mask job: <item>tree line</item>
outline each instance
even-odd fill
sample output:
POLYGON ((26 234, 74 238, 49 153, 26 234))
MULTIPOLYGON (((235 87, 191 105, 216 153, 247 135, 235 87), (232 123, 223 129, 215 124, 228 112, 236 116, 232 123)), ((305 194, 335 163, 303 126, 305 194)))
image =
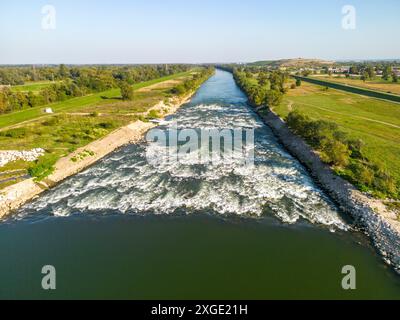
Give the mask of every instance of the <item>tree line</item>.
POLYGON ((195 90, 206 80, 214 74, 215 70, 213 67, 207 67, 203 69, 200 72, 193 75, 192 79, 188 79, 171 89, 171 93, 175 95, 184 95, 195 90))
POLYGON ((399 82, 397 74, 393 69, 393 65, 387 63, 383 64, 374 65, 370 64, 352 65, 349 70, 349 71, 346 75, 348 78, 352 74, 360 75, 361 80, 366 81, 375 79, 378 73, 382 74, 382 79, 386 81, 390 80, 395 83, 399 82))
POLYGON ((129 91, 127 87, 139 82, 147 81, 181 72, 189 71, 192 66, 188 65, 150 65, 128 66, 70 66, 61 65, 56 67, 45 67, 41 68, 23 67, 6 67, 0 68, 0 85, 0 114, 7 113, 66 100, 71 98, 78 97, 93 93, 100 92, 119 87, 129 91), (28 81, 42 81, 50 80, 55 82, 36 92, 31 91, 27 92, 15 91, 7 85, 20 85, 24 84, 28 81))
POLYGON ((251 103, 256 106, 267 105, 272 107, 280 104, 283 98, 283 96, 288 90, 285 84, 288 79, 288 74, 281 71, 273 71, 269 72, 261 71, 255 74, 250 69, 234 69, 233 71, 234 77, 239 86, 247 95, 251 103))

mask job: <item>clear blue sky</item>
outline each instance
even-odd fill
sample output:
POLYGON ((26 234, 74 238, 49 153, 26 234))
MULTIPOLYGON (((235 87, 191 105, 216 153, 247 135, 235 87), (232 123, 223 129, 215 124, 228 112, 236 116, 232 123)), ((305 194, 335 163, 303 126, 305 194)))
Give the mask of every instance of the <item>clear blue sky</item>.
POLYGON ((400 0, 219 0, 29 0, 0 0, 0 64, 25 63, 146 63, 189 62, 236 62, 299 57, 333 59, 361 59, 400 58, 399 24, 400 0), (352 4, 357 9, 357 25, 355 30, 343 30, 342 25, 342 6, 352 4), (56 30, 42 30, 42 7, 49 4, 56 8, 56 30))

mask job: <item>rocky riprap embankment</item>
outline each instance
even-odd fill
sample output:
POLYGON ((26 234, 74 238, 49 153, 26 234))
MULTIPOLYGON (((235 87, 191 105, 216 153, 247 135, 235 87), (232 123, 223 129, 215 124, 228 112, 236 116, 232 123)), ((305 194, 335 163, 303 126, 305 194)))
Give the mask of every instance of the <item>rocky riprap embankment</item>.
POLYGON ((259 114, 271 129, 280 141, 292 155, 298 159, 310 172, 313 177, 338 205, 342 211, 354 218, 355 224, 368 234, 384 258, 386 262, 394 267, 400 273, 400 233, 399 222, 395 221, 377 213, 371 205, 372 201, 368 196, 360 192, 350 183, 335 174, 331 168, 322 162, 317 154, 299 137, 292 133, 283 120, 272 111, 265 112, 259 114))
POLYGON ((37 160, 39 157, 43 156, 45 152, 42 148, 36 148, 29 151, 13 151, 15 150, 7 151, 0 151, 0 167, 4 167, 7 163, 19 160, 27 161, 29 162, 37 160))

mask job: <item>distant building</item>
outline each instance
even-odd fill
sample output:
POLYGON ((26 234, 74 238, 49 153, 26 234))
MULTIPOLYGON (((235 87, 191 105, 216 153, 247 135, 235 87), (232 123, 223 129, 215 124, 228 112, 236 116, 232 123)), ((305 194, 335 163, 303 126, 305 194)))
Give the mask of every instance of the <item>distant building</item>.
POLYGON ((338 69, 340 69, 342 73, 349 73, 350 71, 350 66, 344 66, 340 68, 338 69))
POLYGON ((44 111, 44 113, 51 114, 53 114, 54 113, 52 109, 53 108, 45 108, 44 111))
POLYGON ((345 66, 341 67, 331 67, 327 70, 333 73, 338 74, 349 73, 350 71, 350 67, 348 66, 345 66))

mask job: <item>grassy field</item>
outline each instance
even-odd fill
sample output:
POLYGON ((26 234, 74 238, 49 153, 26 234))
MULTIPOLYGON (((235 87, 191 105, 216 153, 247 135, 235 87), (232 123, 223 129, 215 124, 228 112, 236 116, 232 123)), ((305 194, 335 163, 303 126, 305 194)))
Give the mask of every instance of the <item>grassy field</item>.
MULTIPOLYGON (((119 101, 120 91, 119 89, 111 89, 111 90, 99 93, 55 103, 49 105, 32 108, 8 114, 0 115, 0 129, 37 118, 47 116, 43 113, 43 109, 49 107, 56 113, 65 112, 75 112, 85 107, 87 107, 104 104, 108 104, 112 101, 116 102, 119 101)), ((181 73, 136 84, 132 87, 136 90, 162 82, 189 76, 194 71, 190 71, 181 73)))
POLYGON ((318 79, 338 83, 371 90, 374 90, 386 93, 390 93, 400 95, 400 83, 394 83, 390 81, 386 81, 381 78, 377 78, 373 80, 368 80, 364 82, 364 81, 358 78, 346 78, 343 76, 337 77, 339 76, 333 76, 329 77, 328 75, 315 75, 311 77, 318 79))
MULTIPOLYGON (((3 117, 3 122, 9 125, 24 121, 31 120, 21 124, 17 127, 5 129, 0 132, 0 150, 30 150, 34 148, 42 148, 46 150, 46 154, 39 160, 44 167, 39 169, 44 172, 54 164, 59 158, 69 154, 75 150, 105 136, 116 129, 139 119, 145 121, 147 112, 157 103, 170 97, 170 91, 177 83, 182 82, 192 77, 193 71, 191 71, 142 83, 135 85, 134 101, 123 101, 119 99, 119 88, 91 96, 74 99, 51 105, 56 114, 43 116, 40 108, 36 110, 27 110, 3 117), (167 82, 161 87, 155 87, 145 91, 138 90, 162 82, 167 82)), ((34 167, 31 162, 15 161, 0 168, 0 189, 17 182, 34 167), (16 179, 10 182, 11 177, 16 179)))
POLYGON ((303 82, 302 86, 288 92, 280 106, 273 109, 284 119, 290 111, 298 110, 309 116, 315 120, 323 119, 337 123, 343 131, 347 132, 350 137, 362 140, 365 144, 363 151, 370 161, 377 163, 388 169, 396 180, 398 185, 400 185, 400 106, 397 104, 332 89, 327 90, 322 87, 308 83, 303 82))
POLYGON ((49 81, 39 81, 37 82, 33 82, 27 83, 23 85, 13 86, 11 88, 12 91, 17 92, 27 92, 31 91, 35 93, 49 86, 55 82, 49 81))

